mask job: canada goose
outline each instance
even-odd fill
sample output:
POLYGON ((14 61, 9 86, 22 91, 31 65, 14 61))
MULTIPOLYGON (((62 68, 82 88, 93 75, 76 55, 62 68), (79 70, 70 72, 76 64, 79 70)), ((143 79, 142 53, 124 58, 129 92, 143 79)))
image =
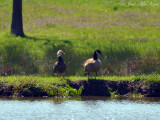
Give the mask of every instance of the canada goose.
POLYGON ((93 58, 90 58, 83 63, 84 69, 85 67, 85 72, 88 72, 88 80, 89 78, 89 72, 95 72, 97 77, 97 72, 99 71, 101 66, 101 62, 98 58, 98 54, 97 56, 98 53, 101 54, 103 53, 99 50, 95 50, 94 55, 93 53, 93 58))
POLYGON ((64 61, 61 56, 62 54, 66 54, 61 50, 58 50, 57 54, 58 60, 54 65, 53 70, 53 72, 59 74, 57 73, 63 74, 65 72, 66 68, 67 67, 65 62, 64 61))

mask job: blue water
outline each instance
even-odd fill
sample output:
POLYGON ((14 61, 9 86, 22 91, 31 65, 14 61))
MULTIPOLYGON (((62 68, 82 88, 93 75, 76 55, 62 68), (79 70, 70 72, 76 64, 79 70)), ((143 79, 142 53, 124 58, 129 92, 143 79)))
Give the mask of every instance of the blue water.
POLYGON ((160 98, 154 98, 146 100, 140 100, 142 99, 137 100, 121 99, 100 98, 95 98, 91 97, 93 98, 87 98, 65 99, 60 99, 50 98, 36 99, 32 98, 22 99, 8 99, 1 98, 0 101, 0 120, 156 120, 160 119, 160 98))

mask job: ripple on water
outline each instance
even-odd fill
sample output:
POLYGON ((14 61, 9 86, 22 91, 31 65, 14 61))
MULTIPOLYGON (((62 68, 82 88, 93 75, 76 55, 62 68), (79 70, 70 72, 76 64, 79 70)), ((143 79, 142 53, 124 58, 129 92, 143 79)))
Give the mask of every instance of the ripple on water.
POLYGON ((13 120, 11 119, 20 120, 36 119, 43 120, 53 119, 56 120, 82 120, 80 119, 89 120, 157 120, 157 118, 160 118, 160 110, 159 112, 160 104, 160 98, 155 100, 142 100, 114 99, 102 98, 92 99, 94 98, 86 99, 81 98, 75 99, 60 99, 60 103, 58 99, 56 99, 56 100, 52 98, 50 99, 32 99, 34 100, 26 99, 20 99, 16 100, 0 99, 0 104, 1 108, 0 115, 0 120, 13 120))

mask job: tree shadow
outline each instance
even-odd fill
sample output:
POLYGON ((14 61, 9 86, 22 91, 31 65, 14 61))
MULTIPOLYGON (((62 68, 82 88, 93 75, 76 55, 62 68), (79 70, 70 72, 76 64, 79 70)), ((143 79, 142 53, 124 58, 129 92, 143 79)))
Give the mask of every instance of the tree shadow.
POLYGON ((67 44, 71 44, 71 41, 67 40, 59 39, 57 37, 53 37, 53 39, 41 38, 34 37, 28 36, 23 37, 29 39, 30 39, 34 41, 45 40, 43 41, 51 42, 53 40, 58 41, 62 41, 67 44))
POLYGON ((51 41, 48 39, 44 38, 40 38, 28 36, 23 37, 29 39, 36 41, 40 40, 51 41))

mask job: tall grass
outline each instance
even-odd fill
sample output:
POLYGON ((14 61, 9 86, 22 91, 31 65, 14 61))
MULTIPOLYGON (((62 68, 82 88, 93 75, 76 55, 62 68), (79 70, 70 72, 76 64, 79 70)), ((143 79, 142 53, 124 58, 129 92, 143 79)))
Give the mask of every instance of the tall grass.
POLYGON ((83 75, 83 71, 82 62, 93 56, 94 49, 99 49, 103 52, 103 56, 99 56, 103 64, 103 66, 99 74, 102 75, 108 75, 143 74, 147 74, 155 72, 160 73, 159 61, 160 57, 159 58, 160 49, 159 44, 160 40, 160 36, 159 32, 160 28, 160 18, 159 13, 160 7, 160 2, 156 0, 126 0, 122 1, 118 0, 67 0, 31 0, 23 1, 23 15, 24 31, 27 37, 25 38, 16 37, 13 35, 9 35, 11 21, 12 1, 8 0, 0 0, 0 8, 1 6, 0 15, 0 67, 11 66, 14 70, 16 74, 41 74, 52 75, 52 69, 53 65, 56 60, 56 54, 57 50, 61 49, 66 53, 63 57, 68 66, 66 74, 69 75, 83 75))

